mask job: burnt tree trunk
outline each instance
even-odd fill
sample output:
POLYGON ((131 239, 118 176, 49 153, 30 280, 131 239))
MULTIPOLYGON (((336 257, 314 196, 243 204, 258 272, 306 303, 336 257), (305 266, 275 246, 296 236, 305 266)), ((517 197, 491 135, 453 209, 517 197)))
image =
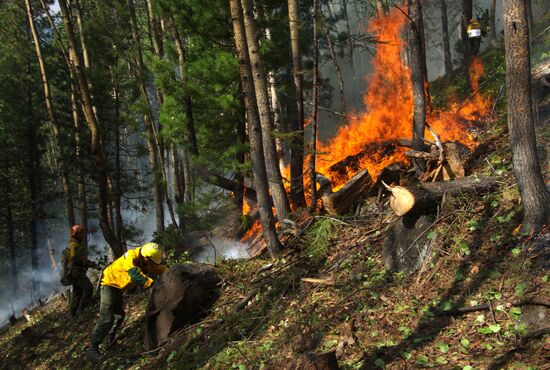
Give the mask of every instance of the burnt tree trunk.
POLYGON ((447 8, 446 4, 446 0, 440 0, 440 5, 442 28, 442 38, 443 42, 444 56, 445 74, 451 74, 453 69, 452 66, 452 58, 450 46, 448 26, 447 8))
POLYGON ((257 36, 257 28, 253 13, 252 4, 250 0, 241 0, 244 18, 244 25, 251 67, 254 87, 256 96, 256 102, 260 118, 264 155, 269 183, 269 188, 271 192, 278 219, 281 220, 285 219, 291 210, 289 201, 284 187, 282 181, 282 177, 279 168, 276 148, 274 138, 272 134, 274 126, 270 109, 269 98, 267 90, 267 82, 264 64, 259 51, 259 46, 257 36))
POLYGON ((508 125, 515 175, 524 207, 524 229, 529 231, 549 222, 550 208, 550 195, 545 187, 537 154, 535 133, 533 121, 531 87, 529 43, 529 33, 527 17, 527 8, 525 0, 504 0, 503 4, 506 65, 506 81, 508 96, 508 125))
POLYGON ((298 6, 298 0, 288 0, 288 9, 291 47, 292 55, 292 68, 294 85, 296 97, 297 117, 291 121, 291 130, 295 135, 290 144, 290 198, 294 204, 302 207, 306 205, 303 182, 304 132, 304 113, 303 90, 303 80, 301 56, 299 37, 300 21, 298 6))
POLYGON ((263 231, 263 236, 266 242, 268 250, 273 258, 280 253, 282 246, 275 231, 275 219, 271 209, 272 205, 269 193, 268 179, 263 156, 263 149, 261 128, 259 116, 256 105, 252 74, 244 27, 243 16, 240 0, 229 0, 236 50, 239 62, 239 70, 247 113, 249 125, 249 136, 252 165, 254 177, 254 185, 257 192, 260 215, 260 220, 263 231))

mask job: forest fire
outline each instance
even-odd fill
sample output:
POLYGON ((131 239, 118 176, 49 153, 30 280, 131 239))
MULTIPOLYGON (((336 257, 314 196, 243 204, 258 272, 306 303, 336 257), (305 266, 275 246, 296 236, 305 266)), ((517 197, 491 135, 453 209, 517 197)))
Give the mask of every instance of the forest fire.
MULTIPOLYGON (((368 81, 368 87, 363 99, 367 110, 353 118, 349 124, 340 128, 335 136, 326 143, 317 142, 318 153, 316 171, 330 179, 335 192, 361 169, 366 169, 372 178, 376 179, 382 169, 393 163, 409 164, 410 159, 404 155, 408 148, 397 145, 390 146, 382 144, 412 138, 413 98, 410 71, 404 60, 406 44, 403 38, 407 17, 394 7, 385 17, 371 19, 367 30, 378 36, 379 41, 372 63, 373 70, 368 81), (342 161, 353 156, 357 157, 353 163, 342 170, 342 161), (357 156, 366 150, 368 155, 357 156)), ((471 130, 473 124, 489 113, 491 101, 477 93, 480 78, 485 72, 480 58, 475 57, 470 69, 471 90, 475 92, 465 103, 451 97, 448 103, 448 110, 433 110, 427 114, 427 122, 443 141, 457 141, 471 149, 477 145, 471 130)), ((249 239, 262 229, 257 221, 242 240, 249 239)), ((426 131, 425 135, 428 140, 435 140, 430 132, 426 131)), ((304 163, 304 174, 308 169, 308 158, 304 163)), ((285 168, 285 178, 289 177, 289 168, 285 168)))

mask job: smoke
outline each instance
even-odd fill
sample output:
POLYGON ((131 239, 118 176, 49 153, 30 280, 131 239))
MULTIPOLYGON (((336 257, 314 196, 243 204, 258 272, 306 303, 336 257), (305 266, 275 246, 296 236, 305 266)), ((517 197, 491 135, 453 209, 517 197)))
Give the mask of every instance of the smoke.
POLYGON ((250 254, 248 252, 248 245, 237 241, 223 238, 214 237, 210 238, 211 244, 210 246, 206 246, 195 256, 196 262, 209 263, 215 263, 217 259, 245 259, 250 258, 250 254))

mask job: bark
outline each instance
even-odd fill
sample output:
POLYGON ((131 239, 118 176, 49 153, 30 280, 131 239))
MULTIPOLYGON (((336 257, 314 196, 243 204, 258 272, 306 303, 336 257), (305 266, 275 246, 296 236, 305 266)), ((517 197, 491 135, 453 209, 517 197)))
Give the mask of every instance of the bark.
POLYGON ((528 24, 529 34, 529 39, 530 41, 533 35, 533 19, 532 4, 532 0, 525 0, 528 24))
POLYGON ((550 195, 545 187, 537 154, 535 133, 533 121, 530 67, 529 33, 527 17, 527 7, 525 1, 503 0, 506 67, 506 83, 508 95, 508 125, 515 175, 524 208, 524 229, 530 231, 549 222, 550 210, 550 195))
POLYGON ((463 72, 467 82, 467 86, 471 86, 470 81, 469 70, 471 58, 471 53, 470 46, 467 33, 466 32, 466 28, 470 20, 473 16, 472 0, 462 0, 462 16, 461 33, 461 37, 463 49, 463 62, 462 60, 463 68, 463 72))
POLYGON ((498 46, 497 34, 496 29, 496 20, 495 22, 496 14, 496 0, 491 0, 489 14, 490 35, 491 45, 495 48, 499 47, 498 46))
POLYGON ((281 220, 285 219, 291 210, 289 201, 283 184, 281 175, 278 164, 278 158, 273 135, 272 134, 274 127, 270 108, 265 69, 259 50, 259 46, 257 38, 257 28, 253 13, 252 4, 250 0, 241 0, 244 18, 245 31, 256 97, 256 102, 260 119, 264 156, 269 184, 269 188, 271 192, 278 219, 281 220))
POLYGON ((367 170, 362 170, 351 179, 341 188, 334 193, 330 182, 326 177, 319 175, 317 177, 317 181, 319 182, 320 186, 319 192, 325 209, 330 215, 339 215, 347 213, 355 203, 356 205, 362 196, 367 196, 369 192, 375 185, 367 170))
POLYGON ((300 21, 298 9, 298 0, 288 0, 288 8, 291 48, 292 54, 293 78, 296 97, 297 115, 296 119, 292 120, 290 129, 296 134, 290 145, 290 198, 295 205, 304 207, 306 205, 303 182, 303 164, 304 132, 304 112, 303 89, 303 79, 299 35, 300 21))
POLYGON ((452 66, 452 59, 450 45, 449 37, 448 24, 447 11, 446 0, 440 0, 440 5, 442 28, 443 46, 444 52, 444 56, 445 74, 451 74, 453 69, 452 66))
POLYGON ((378 17, 382 17, 386 15, 384 5, 382 1, 383 0, 375 0, 376 12, 378 17))
POLYGON ((65 207, 66 214, 68 222, 71 226, 76 223, 74 213, 74 209, 67 167, 65 160, 65 155, 64 146, 62 142, 59 123, 56 118, 53 103, 53 99, 50 88, 48 76, 37 30, 34 21, 30 0, 25 0, 25 4, 27 16, 35 48, 35 51, 38 61, 43 88, 46 108, 49 120, 51 124, 57 148, 56 154, 61 176, 65 207))
POLYGON ((273 258, 280 253, 282 246, 275 231, 275 220, 271 210, 272 205, 268 189, 268 182, 263 153, 263 149, 261 127, 255 99, 254 83, 251 69, 240 0, 229 0, 236 50, 239 62, 239 70, 247 113, 249 124, 249 136, 254 182, 256 188, 260 213, 260 220, 263 231, 263 236, 266 242, 268 250, 273 258))
MULTIPOLYGON (((245 191, 244 178, 244 174, 242 169, 246 161, 245 154, 244 150, 239 150, 236 155, 236 159, 240 166, 238 171, 235 176, 237 182, 237 186, 234 192, 236 205, 237 209, 242 211, 244 202, 245 191)), ((246 140, 246 122, 244 118, 244 113, 246 110, 244 100, 242 94, 240 94, 239 99, 241 103, 241 113, 239 117, 236 121, 236 126, 237 142, 240 147, 244 147, 246 140)))
POLYGON ((171 152, 172 150, 172 159, 173 167, 172 165, 173 177, 173 183, 175 194, 175 199, 177 204, 182 203, 184 199, 185 185, 184 187, 183 176, 182 161, 176 145, 172 145, 171 152))
POLYGON ((422 66, 422 60, 421 29, 419 26, 422 21, 420 0, 409 0, 409 16, 411 20, 411 31, 409 37, 409 59, 413 89, 414 108, 413 125, 413 140, 412 145, 414 150, 423 150, 425 146, 423 142, 426 116, 426 106, 424 82, 425 82, 424 70, 422 66))
POLYGON ((316 171, 316 146, 317 140, 318 118, 319 90, 320 92, 319 71, 319 59, 318 36, 318 25, 317 20, 319 7, 318 0, 313 0, 313 49, 313 91, 312 96, 313 98, 312 127, 311 150, 309 167, 310 173, 310 180, 311 202, 308 213, 313 214, 317 207, 316 171))
POLYGON ((108 170, 107 161, 105 157, 100 139, 100 123, 94 112, 91 94, 86 73, 82 66, 81 57, 78 53, 74 33, 73 26, 70 18, 68 6, 65 0, 60 0, 59 4, 69 48, 70 59, 78 82, 82 107, 86 121, 90 131, 91 137, 91 149, 97 168, 98 187, 99 217, 100 224, 105 239, 113 251, 116 258, 120 257, 124 252, 120 242, 110 227, 108 220, 108 187, 107 183, 108 175, 108 170))
MULTIPOLYGON (((74 74, 71 68, 70 70, 71 82, 71 100, 72 114, 75 136, 75 151, 76 163, 77 183, 79 203, 79 216, 80 224, 85 226, 86 230, 88 225, 87 214, 87 200, 86 183, 84 171, 83 156, 82 154, 83 148, 81 136, 81 125, 78 104, 78 93, 74 74)), ((83 244, 87 245, 87 239, 86 236, 83 240, 83 244)))

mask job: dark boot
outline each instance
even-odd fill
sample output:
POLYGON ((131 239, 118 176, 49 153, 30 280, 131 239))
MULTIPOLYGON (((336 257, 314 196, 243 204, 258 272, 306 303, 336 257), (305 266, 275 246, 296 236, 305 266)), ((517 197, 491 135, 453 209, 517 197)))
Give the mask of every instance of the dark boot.
POLYGON ((89 359, 93 362, 98 363, 96 362, 100 362, 106 357, 99 351, 99 347, 97 346, 92 345, 87 351, 86 354, 88 358, 89 359))
POLYGON ((110 333, 105 340, 104 347, 105 350, 110 351, 114 350, 116 347, 116 333, 110 333))

